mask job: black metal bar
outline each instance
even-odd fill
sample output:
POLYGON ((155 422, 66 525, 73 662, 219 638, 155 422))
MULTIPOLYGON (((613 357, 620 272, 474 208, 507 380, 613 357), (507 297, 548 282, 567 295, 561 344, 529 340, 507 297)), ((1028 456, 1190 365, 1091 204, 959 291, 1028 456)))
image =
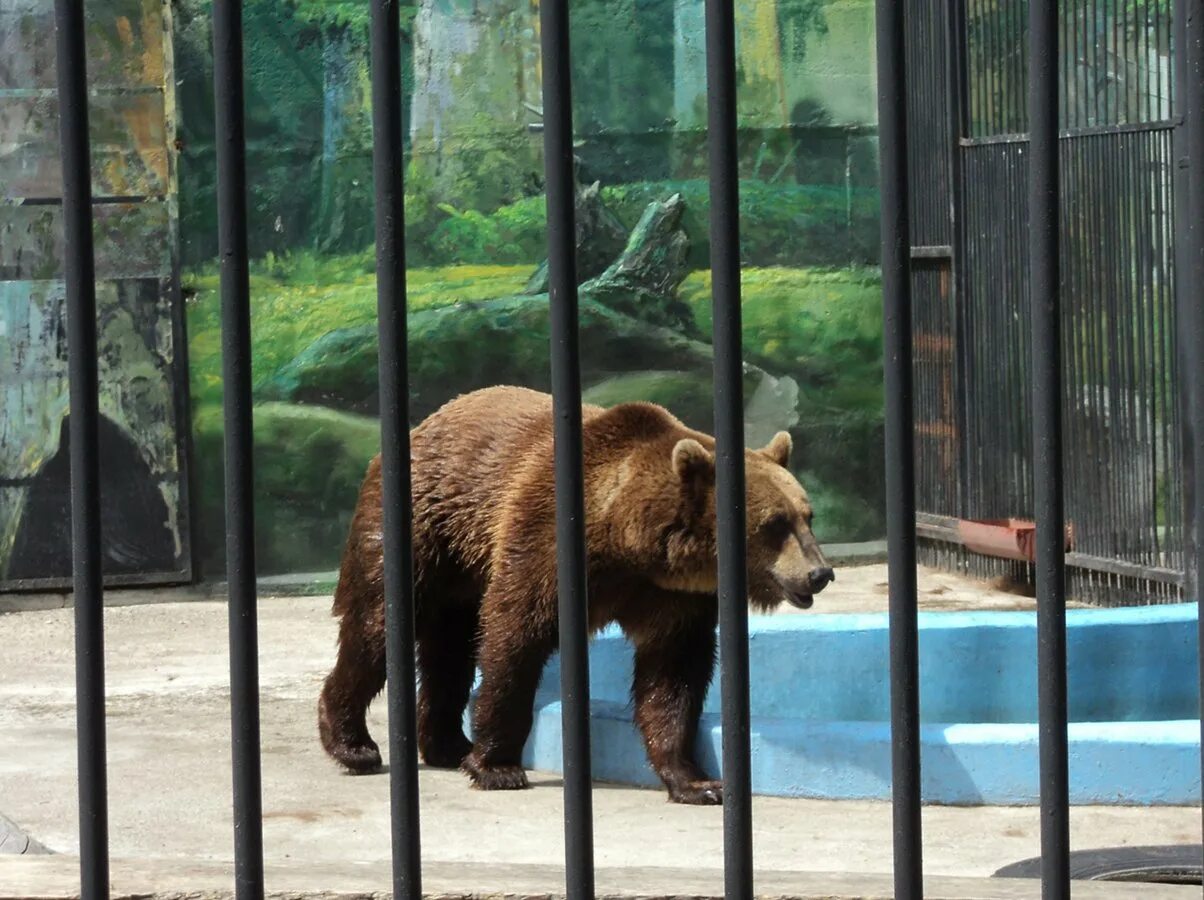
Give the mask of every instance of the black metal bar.
POLYGON ((883 298, 884 302, 886 491, 887 509, 895 898, 905 900, 922 897, 920 758, 916 554, 916 524, 911 293, 908 248, 910 242, 905 59, 903 5, 895 0, 876 0, 883 298))
POLYGON ((1189 300, 1184 305, 1190 314, 1188 320, 1180 323, 1181 346, 1185 348, 1181 358, 1192 363, 1187 375, 1191 396, 1191 431, 1196 437, 1195 480, 1191 514, 1195 541, 1187 545, 1186 569, 1192 573, 1199 606, 1199 636, 1201 664, 1201 728, 1204 741, 1204 589, 1204 542, 1200 538, 1204 515, 1204 468, 1199 459, 1199 436, 1204 434, 1204 354, 1199 350, 1204 344, 1204 302, 1200 299, 1204 288, 1204 0, 1185 0, 1185 28, 1186 50, 1182 64, 1185 82, 1182 96, 1185 109, 1186 148, 1190 162, 1188 177, 1188 203, 1190 226, 1184 239, 1190 244, 1186 255, 1191 272, 1179 282, 1189 290, 1189 300))
POLYGON ((392 863, 394 900, 420 900, 422 895, 415 678, 415 616, 413 582, 412 505, 409 429, 406 275, 403 176, 402 99, 399 0, 377 0, 371 4, 370 25, 378 319, 383 542, 392 863))
POLYGON ((566 893, 569 900, 593 899, 594 884, 589 706, 587 561, 586 557, 580 361, 578 335, 575 193, 568 0, 544 0, 540 5, 544 117, 544 137, 551 330, 551 373, 554 413, 555 478, 564 791, 564 824, 566 859, 566 893))
MULTIPOLYGON (((1180 508, 1185 597, 1200 596, 1195 559, 1200 533, 1196 516, 1196 488, 1200 458, 1200 442, 1195 438, 1194 414, 1195 380, 1193 376, 1198 347, 1191 342, 1199 288, 1196 272, 1198 255, 1193 250, 1193 242, 1198 248, 1202 239, 1194 236, 1189 184, 1189 127, 1185 121, 1171 132, 1173 165, 1170 196, 1175 237, 1173 255, 1174 277, 1174 374, 1178 388, 1173 406, 1177 427, 1175 435, 1179 443, 1179 458, 1182 474, 1180 508)), ((1172 33, 1174 66, 1173 75, 1176 103, 1171 112, 1181 117, 1189 101, 1188 81, 1190 64, 1187 39, 1190 7, 1199 0, 1175 0, 1172 15, 1175 25, 1172 33)))
POLYGON ((82 0, 55 0, 55 15, 64 231, 67 339, 68 343, 70 472, 77 705, 81 900, 102 900, 109 896, 109 878, 102 567, 100 517, 98 349, 84 12, 82 0))
POLYGON ((228 602, 231 687, 235 885, 237 900, 260 900, 263 896, 262 795, 259 721, 256 570, 254 542, 250 317, 247 239, 246 168, 241 0, 215 0, 213 7, 213 42, 216 124, 217 197, 221 270, 222 355, 225 423, 225 487, 228 602))
POLYGON ((753 890, 748 632, 746 546, 741 289, 734 0, 706 0, 706 29, 710 200, 710 240, 713 300, 714 408, 716 451, 716 489, 722 716, 722 767, 724 783, 724 841, 725 897, 752 898, 753 890))
POLYGON ((1030 239, 1030 296, 1032 320, 1033 473, 1037 530, 1038 660, 1042 859, 1042 886, 1044 900, 1070 897, 1069 846, 1064 527, 1061 362, 1061 296, 1059 251, 1058 26, 1058 3, 1030 3, 1029 109, 1030 113, 1029 223, 1030 239))
POLYGON ((969 415, 967 407, 967 384, 969 365, 969 333, 966 313, 970 279, 966 264, 965 205, 963 151, 959 140, 968 133, 965 22, 965 0, 945 0, 947 8, 946 32, 944 36, 946 49, 947 91, 946 99, 950 142, 949 150, 950 176, 949 214, 951 223, 951 262, 950 271, 955 359, 954 363, 955 425, 958 436, 957 488, 954 501, 957 514, 969 518, 969 473, 971 465, 969 440, 969 415))

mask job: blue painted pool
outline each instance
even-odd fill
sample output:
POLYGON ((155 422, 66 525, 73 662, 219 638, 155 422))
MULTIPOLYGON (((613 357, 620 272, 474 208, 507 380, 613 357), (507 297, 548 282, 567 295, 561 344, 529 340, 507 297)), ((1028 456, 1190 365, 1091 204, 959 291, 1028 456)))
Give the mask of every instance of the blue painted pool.
MULTIPOLYGON (((1200 802, 1197 608, 1195 603, 1113 610, 1078 609, 1067 612, 1072 802, 1079 804, 1192 804, 1200 802)), ((886 614, 750 616, 750 663, 754 793, 767 795, 888 800, 891 788, 886 614)), ((1029 804, 1037 801, 1036 654, 1035 614, 1024 612, 950 612, 919 615, 923 788, 926 802, 950 804, 1029 804)), ((590 644, 594 774, 602 780, 654 785, 628 703, 632 659, 630 646, 618 631, 610 628, 590 644)), ((545 674, 524 762, 535 769, 560 771, 559 667, 554 657, 545 674)), ((707 699, 699 741, 699 754, 711 771, 720 772, 719 689, 716 683, 707 699)))

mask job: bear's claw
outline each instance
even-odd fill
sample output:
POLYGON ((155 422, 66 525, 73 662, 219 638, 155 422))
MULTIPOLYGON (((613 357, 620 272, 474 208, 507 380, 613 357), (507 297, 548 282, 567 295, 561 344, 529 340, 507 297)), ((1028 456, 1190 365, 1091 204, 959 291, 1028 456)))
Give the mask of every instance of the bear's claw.
POLYGON ((669 798, 672 802, 690 805, 722 805, 723 799, 723 790, 722 781, 715 780, 689 782, 683 787, 672 790, 669 798))
POLYGON ((530 787, 524 769, 519 765, 490 765, 482 763, 473 752, 463 759, 460 767, 471 779, 473 787, 482 790, 521 790, 530 787))
POLYGON ((343 766, 353 775, 361 775, 370 774, 380 771, 382 767, 382 758, 376 743, 369 739, 366 743, 357 745, 348 744, 336 745, 329 748, 330 755, 343 766))

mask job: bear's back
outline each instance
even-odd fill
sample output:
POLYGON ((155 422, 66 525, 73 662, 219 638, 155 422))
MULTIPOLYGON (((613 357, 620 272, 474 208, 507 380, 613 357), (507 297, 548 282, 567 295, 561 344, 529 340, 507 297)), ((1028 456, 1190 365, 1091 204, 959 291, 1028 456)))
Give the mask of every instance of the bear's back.
MULTIPOLYGON (((515 529, 539 532, 539 542, 555 541, 555 512, 552 396, 520 387, 500 386, 474 391, 448 402, 414 429, 412 441, 414 513, 417 521, 433 531, 438 545, 483 580, 487 580, 494 550, 515 529)), ((673 444, 684 435, 709 443, 710 437, 691 431, 660 405, 636 402, 611 407, 583 406, 583 456, 587 505, 594 513, 598 492, 610 493, 627 478, 615 482, 620 466, 626 470, 659 469, 662 456, 666 472, 673 444)))

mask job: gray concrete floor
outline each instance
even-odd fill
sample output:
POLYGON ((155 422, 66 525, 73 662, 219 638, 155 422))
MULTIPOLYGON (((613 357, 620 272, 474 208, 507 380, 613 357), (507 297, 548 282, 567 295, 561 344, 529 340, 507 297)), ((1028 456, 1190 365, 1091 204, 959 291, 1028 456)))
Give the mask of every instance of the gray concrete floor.
MULTIPOLYGON (((116 857, 230 860, 232 856, 226 611, 222 603, 205 601, 110 608, 106 612, 109 767, 112 854, 116 857)), ((269 862, 313 864, 354 861, 372 865, 388 859, 388 778, 383 775, 357 778, 341 775, 323 754, 316 740, 315 701, 320 683, 334 656, 335 628, 326 598, 263 599, 260 614, 265 853, 269 862)), ((69 609, 0 614, 0 811, 54 851, 73 852, 77 841, 72 621, 69 609)), ((535 774, 531 791, 517 793, 476 793, 457 773, 421 772, 424 857, 440 862, 558 864, 562 859, 560 781, 555 775, 535 774)), ((758 798, 753 802, 757 865, 780 871, 890 872, 891 818, 887 804, 758 798)), ((660 792, 599 785, 594 798, 598 866, 665 866, 714 869, 721 863, 721 809, 671 806, 660 792)), ((997 867, 1038 853, 1038 814, 1033 808, 927 808, 925 814, 926 871, 933 875, 990 875, 997 867)), ((1199 809, 1078 808, 1072 814, 1075 849, 1136 844, 1200 842, 1199 809)), ((938 574, 923 573, 921 588, 927 608, 1022 607, 1032 602, 938 574)), ((816 604, 823 611, 882 608, 883 566, 841 571, 839 580, 816 604)), ((382 702, 373 709, 372 724, 378 739, 384 735, 382 702)))

